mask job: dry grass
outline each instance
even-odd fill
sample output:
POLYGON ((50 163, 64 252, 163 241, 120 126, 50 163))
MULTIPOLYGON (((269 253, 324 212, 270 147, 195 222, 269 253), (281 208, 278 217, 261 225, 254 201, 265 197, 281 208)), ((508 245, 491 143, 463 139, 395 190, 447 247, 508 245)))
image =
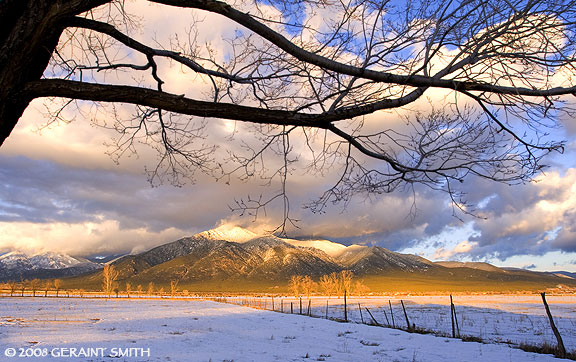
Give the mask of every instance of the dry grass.
POLYGON ((576 360, 576 351, 567 352, 567 356, 562 356, 558 350, 557 346, 552 345, 547 343, 544 343, 536 345, 530 344, 522 343, 517 347, 527 352, 537 353, 544 354, 551 354, 559 358, 563 358, 572 360, 576 360))

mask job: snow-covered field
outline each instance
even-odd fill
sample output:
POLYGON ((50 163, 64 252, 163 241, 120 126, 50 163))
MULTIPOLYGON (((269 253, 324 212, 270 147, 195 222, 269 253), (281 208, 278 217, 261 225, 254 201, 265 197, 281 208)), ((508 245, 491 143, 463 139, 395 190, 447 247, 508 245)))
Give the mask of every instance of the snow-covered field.
POLYGON ((19 298, 0 298, 0 361, 15 361, 27 358, 34 361, 59 359, 82 361, 322 361, 518 361, 560 361, 550 355, 528 353, 502 344, 484 344, 428 335, 412 334, 397 330, 352 323, 343 323, 317 318, 279 313, 208 301, 193 300, 142 299, 19 298))
MULTIPOLYGON (((553 333, 540 295, 457 295, 454 299, 458 322, 461 335, 477 337, 487 342, 540 345, 544 343, 556 345, 556 340, 553 333)), ((394 325, 403 328, 407 326, 400 300, 404 302, 410 323, 417 327, 451 336, 452 331, 449 296, 391 296, 389 297, 374 297, 348 298, 348 319, 352 321, 371 323, 372 319, 364 308, 368 308, 378 323, 384 325, 392 325, 392 314, 394 314, 394 325), (359 311, 359 304, 362 309, 362 316, 359 311), (389 311, 392 303, 392 313, 389 311)), ((556 325, 562 336, 566 348, 570 351, 576 350, 576 295, 548 295, 547 300, 556 325)), ((328 301, 328 317, 344 319, 343 298, 311 297, 311 315, 326 317, 326 304, 328 301)), ((280 309, 281 299, 285 310, 289 310, 291 302, 296 314, 300 312, 300 300, 293 298, 275 298, 275 309, 280 309)), ((303 297, 303 313, 307 314, 308 300, 303 297)), ((230 302, 242 301, 242 297, 226 299, 230 302)), ((266 308, 271 308, 271 298, 266 298, 266 308)))

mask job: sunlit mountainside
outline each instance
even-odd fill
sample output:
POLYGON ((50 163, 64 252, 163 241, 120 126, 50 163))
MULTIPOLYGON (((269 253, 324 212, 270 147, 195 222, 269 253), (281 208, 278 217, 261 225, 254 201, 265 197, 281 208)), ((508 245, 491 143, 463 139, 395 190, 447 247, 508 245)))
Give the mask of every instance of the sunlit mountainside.
MULTIPOLYGON (((485 263, 433 262, 419 256, 394 252, 378 246, 344 245, 327 240, 298 240, 282 238, 269 234, 258 234, 236 226, 232 227, 220 227, 156 247, 140 254, 125 256, 111 263, 119 272, 118 282, 128 282, 133 285, 146 285, 151 282, 157 285, 169 285, 171 281, 177 281, 182 289, 202 291, 256 291, 285 290, 291 277, 295 275, 309 276, 316 280, 325 275, 346 270, 351 271, 355 278, 363 280, 372 291, 446 291, 450 290, 499 291, 537 290, 556 287, 560 284, 576 285, 576 280, 553 275, 522 270, 505 270, 485 263)), ((100 270, 85 275, 67 280, 70 286, 99 289, 102 279, 100 270)))

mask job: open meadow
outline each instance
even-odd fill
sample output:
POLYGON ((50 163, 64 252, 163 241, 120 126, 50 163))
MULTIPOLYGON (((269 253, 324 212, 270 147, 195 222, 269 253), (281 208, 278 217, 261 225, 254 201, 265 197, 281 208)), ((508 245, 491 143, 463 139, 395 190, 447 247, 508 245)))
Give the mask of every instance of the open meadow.
MULTIPOLYGON (((412 361, 560 361, 552 355, 526 352, 513 346, 519 342, 553 343, 542 305, 535 296, 456 296, 455 301, 461 334, 477 334, 488 343, 466 342, 458 339, 354 323, 372 318, 366 313, 360 316, 358 304, 368 309, 379 323, 385 324, 384 311, 391 301, 396 325, 401 327, 405 321, 399 298, 377 297, 352 298, 348 300, 350 324, 324 319, 327 299, 329 318, 340 318, 343 311, 342 298, 313 297, 310 302, 312 318, 300 314, 299 299, 275 297, 274 310, 282 308, 285 313, 271 312, 271 298, 227 297, 225 303, 193 298, 104 298, 0 297, 0 359, 8 361, 22 360, 25 356, 32 360, 121 361, 412 361), (263 309, 240 306, 232 303, 250 303, 263 309), (288 310, 291 302, 294 314, 288 310)), ((448 335, 450 327, 450 310, 448 296, 428 297, 402 297, 410 322, 418 327, 436 330, 448 335)), ((576 305, 574 296, 548 296, 549 304, 568 350, 576 350, 576 305)), ((307 303, 304 298, 303 314, 307 314, 307 303)))
MULTIPOLYGON (((517 347, 525 345, 537 346, 544 344, 554 346, 557 342, 552 330, 540 294, 520 295, 494 295, 457 295, 453 298, 456 313, 455 332, 465 339, 475 339, 490 343, 504 343, 517 347)), ((404 329, 408 329, 408 324, 421 332, 429 332, 437 335, 452 336, 452 328, 450 300, 449 295, 435 296, 409 296, 374 296, 352 297, 347 299, 346 317, 350 322, 373 324, 404 329)), ((297 314, 308 314, 308 306, 312 316, 334 319, 345 319, 343 298, 318 297, 302 298, 302 313, 300 309, 300 298, 276 298, 274 309, 290 313, 290 309, 297 314)), ((553 315, 555 323, 562 337, 567 350, 576 350, 576 295, 548 295, 547 300, 553 315)), ((272 309, 272 298, 257 298, 233 297, 223 299, 230 303, 248 304, 267 309, 272 309)))

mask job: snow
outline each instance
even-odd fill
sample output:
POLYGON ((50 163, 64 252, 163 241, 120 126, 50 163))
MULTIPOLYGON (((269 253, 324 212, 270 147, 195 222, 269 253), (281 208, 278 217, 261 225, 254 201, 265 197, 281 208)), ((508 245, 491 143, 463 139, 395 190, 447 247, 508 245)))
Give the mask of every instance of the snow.
POLYGON ((336 258, 341 255, 345 252, 352 250, 362 249, 367 247, 354 244, 354 245, 347 246, 327 240, 304 240, 282 239, 290 244, 294 246, 315 248, 324 251, 328 255, 334 258, 336 258))
POLYGON ((331 257, 336 258, 346 252, 355 252, 367 247, 354 244, 354 245, 347 246, 327 240, 300 240, 280 238, 276 237, 271 234, 258 234, 244 228, 227 224, 212 229, 198 234, 212 240, 223 240, 240 243, 244 243, 259 237, 271 237, 285 242, 293 246, 300 247, 306 247, 318 249, 324 252, 331 257))
POLYGON ((0 256, 0 265, 7 269, 23 268, 30 269, 58 269, 70 267, 83 263, 82 261, 67 255, 51 252, 41 253, 30 255, 20 251, 13 251, 0 256))
POLYGON ((259 236, 259 235, 253 232, 238 226, 223 225, 213 229, 199 233, 199 235, 203 236, 209 239, 218 240, 224 240, 232 242, 243 243, 253 239, 259 236))
POLYGON ((13 251, 0 256, 0 266, 3 266, 4 268, 11 269, 18 267, 22 265, 28 260, 28 256, 24 253, 20 251, 13 251))
MULTIPOLYGON (((549 323, 540 295, 455 295, 454 300, 461 335, 478 337, 487 342, 494 343, 505 343, 517 346, 523 344, 540 345, 544 343, 556 346, 556 340, 549 323)), ((364 308, 369 309, 379 324, 392 324, 389 306, 389 300, 392 305, 396 326, 407 327, 400 300, 404 302, 410 322, 420 328, 433 331, 442 335, 451 335, 450 296, 395 296, 379 297, 356 297, 348 298, 348 319, 355 322, 372 320, 364 308), (359 304, 364 312, 361 317, 359 310, 359 304)), ((576 296, 572 295, 555 296, 550 294, 547 299, 557 327, 562 335, 565 346, 570 351, 576 351, 576 296)), ((344 319, 343 298, 311 297, 312 315, 326 316, 326 303, 328 302, 328 317, 344 319)), ((290 303, 299 308, 299 300, 292 297, 283 299, 284 306, 289 309, 290 303)), ((306 298, 303 298, 305 311, 308 306, 306 298)), ((266 298, 267 305, 271 305, 271 298, 266 298)), ((239 302, 233 298, 229 298, 230 302, 239 302)), ((276 305, 281 302, 276 297, 276 305)))
POLYGON ((343 323, 317 318, 280 313, 202 300, 145 299, 63 298, 5 298, 0 298, 0 357, 8 361, 18 359, 5 357, 6 348, 15 348, 17 352, 46 352, 45 356, 34 357, 35 361, 74 360, 108 361, 112 360, 137 361, 282 361, 425 361, 429 362, 464 361, 560 361, 550 355, 529 353, 500 344, 484 344, 428 335, 412 334, 398 330, 352 323, 343 323), (54 358, 51 353, 70 352, 71 348, 99 348, 105 353, 89 358, 54 358), (141 350, 143 355, 136 357, 112 358, 114 348, 141 350))

